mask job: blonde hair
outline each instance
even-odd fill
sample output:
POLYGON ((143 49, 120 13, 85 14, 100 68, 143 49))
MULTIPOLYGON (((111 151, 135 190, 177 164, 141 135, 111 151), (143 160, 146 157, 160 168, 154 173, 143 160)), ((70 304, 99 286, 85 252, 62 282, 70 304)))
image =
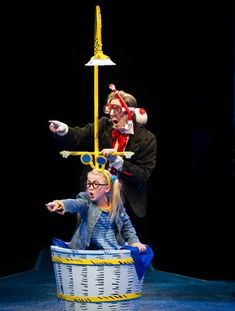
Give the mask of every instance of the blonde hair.
POLYGON ((110 186, 111 199, 110 202, 110 210, 109 217, 110 221, 113 221, 118 212, 119 207, 121 202, 121 187, 118 178, 115 177, 117 176, 114 176, 115 178, 112 179, 112 176, 108 170, 104 170, 97 168, 89 172, 90 173, 104 176, 107 182, 108 186, 110 186))
MULTIPOLYGON (((121 91, 118 91, 120 96, 121 96, 123 100, 124 100, 128 107, 132 107, 136 108, 137 106, 137 102, 136 98, 132 95, 123 91, 124 90, 119 90, 121 91)), ((113 92, 112 92, 108 95, 107 100, 107 104, 109 104, 112 100, 117 98, 116 94, 113 92)))

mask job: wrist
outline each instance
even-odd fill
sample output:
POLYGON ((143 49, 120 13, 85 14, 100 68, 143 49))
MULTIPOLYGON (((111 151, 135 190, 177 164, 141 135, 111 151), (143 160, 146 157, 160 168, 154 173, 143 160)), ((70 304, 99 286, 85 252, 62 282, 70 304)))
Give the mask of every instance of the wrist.
POLYGON ((64 128, 63 131, 58 131, 57 134, 59 136, 64 136, 68 133, 69 129, 68 125, 66 124, 64 124, 64 128))
POLYGON ((63 201, 59 200, 55 200, 55 201, 57 204, 57 212, 62 213, 64 213, 65 207, 63 201))
POLYGON ((114 167, 116 170, 121 171, 123 166, 124 161, 122 157, 121 156, 117 156, 114 162, 111 163, 112 167, 114 167))

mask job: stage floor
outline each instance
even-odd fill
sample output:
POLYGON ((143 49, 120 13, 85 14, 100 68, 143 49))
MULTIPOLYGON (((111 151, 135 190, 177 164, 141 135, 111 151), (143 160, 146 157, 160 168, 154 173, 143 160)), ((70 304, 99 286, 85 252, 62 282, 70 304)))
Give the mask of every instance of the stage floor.
MULTIPOLYGON (((139 300, 139 311, 171 311, 175 310, 180 311, 206 311, 204 310, 216 311, 235 310, 235 282, 231 281, 212 281, 197 279, 152 269, 147 271, 144 282, 143 291, 143 295, 139 300)), ((54 274, 53 265, 51 261, 49 250, 43 250, 40 254, 34 269, 24 272, 0 278, 0 311, 60 311, 60 302, 56 297, 56 284, 54 274)))

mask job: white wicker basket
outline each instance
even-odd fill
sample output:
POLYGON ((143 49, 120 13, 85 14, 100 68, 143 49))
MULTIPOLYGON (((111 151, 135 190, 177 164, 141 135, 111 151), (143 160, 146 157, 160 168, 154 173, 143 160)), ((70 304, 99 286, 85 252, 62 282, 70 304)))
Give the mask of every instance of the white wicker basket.
POLYGON ((79 310, 88 311, 137 311, 139 308, 139 298, 141 297, 144 277, 140 280, 137 276, 133 260, 130 250, 100 250, 96 251, 84 250, 73 250, 51 245, 52 260, 54 268, 57 288, 57 296, 60 300, 63 311, 75 311, 79 310))

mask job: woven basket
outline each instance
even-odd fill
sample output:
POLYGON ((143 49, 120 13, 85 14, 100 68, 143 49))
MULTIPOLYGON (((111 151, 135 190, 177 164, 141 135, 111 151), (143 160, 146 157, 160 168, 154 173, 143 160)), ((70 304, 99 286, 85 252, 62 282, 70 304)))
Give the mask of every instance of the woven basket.
POLYGON ((84 250, 75 250, 63 248, 56 246, 51 246, 52 260, 55 274, 57 289, 57 296, 60 300, 63 311, 78 311, 76 310, 91 311, 137 311, 139 308, 139 299, 142 295, 142 291, 144 276, 140 281, 137 275, 134 264, 133 259, 129 250, 100 250, 96 251, 84 250))

